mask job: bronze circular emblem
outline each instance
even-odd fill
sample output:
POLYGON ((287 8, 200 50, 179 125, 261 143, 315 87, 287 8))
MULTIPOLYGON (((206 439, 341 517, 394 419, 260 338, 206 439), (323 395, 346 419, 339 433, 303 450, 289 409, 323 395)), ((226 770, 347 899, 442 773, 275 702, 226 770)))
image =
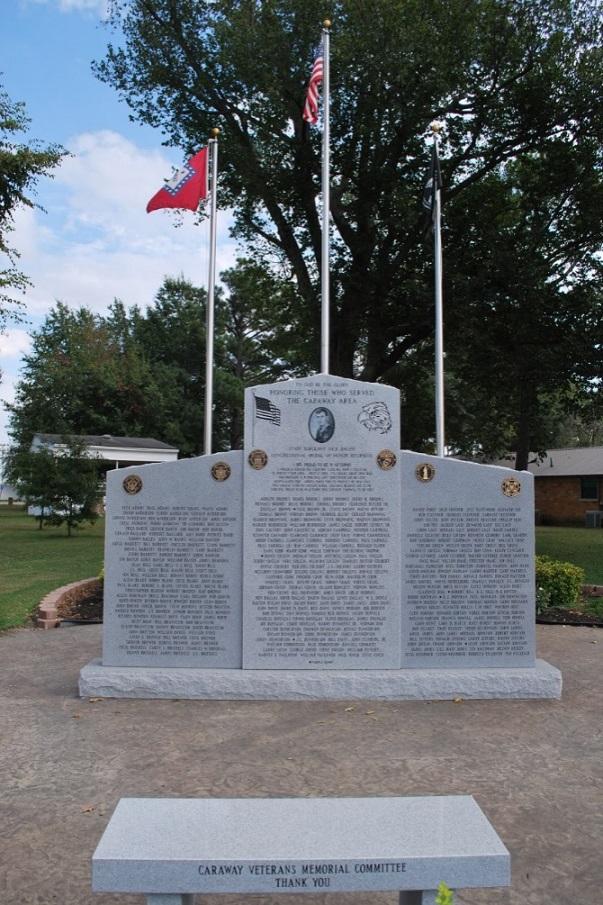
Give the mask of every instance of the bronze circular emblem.
POLYGON ((139 493, 143 485, 142 479, 137 475, 128 475, 123 480, 122 485, 125 492, 131 495, 139 493))
POLYGON ((248 456, 248 460, 251 467, 257 470, 263 469, 266 465, 268 461, 267 453, 263 450, 259 449, 253 449, 248 456))
POLYGON ((379 452, 376 458, 378 466, 383 470, 390 470, 396 465, 397 459, 395 453, 387 448, 379 452))
POLYGON ((518 479, 514 478, 508 478, 503 480, 501 485, 503 494, 506 496, 511 497, 515 496, 519 494, 521 489, 521 483, 518 479))
POLYGON ((221 482, 227 480, 231 474, 231 468, 229 464, 222 461, 218 461, 211 467, 211 474, 214 480, 221 482))
POLYGON ((419 481, 424 482, 429 482, 434 478, 435 474, 435 468, 432 464, 428 463, 422 463, 416 467, 415 472, 416 477, 419 481))

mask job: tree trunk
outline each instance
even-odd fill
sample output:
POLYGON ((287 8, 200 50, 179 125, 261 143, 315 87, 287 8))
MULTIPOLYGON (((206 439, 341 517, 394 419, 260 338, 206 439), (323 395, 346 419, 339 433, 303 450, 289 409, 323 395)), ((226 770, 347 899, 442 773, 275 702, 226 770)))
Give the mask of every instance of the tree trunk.
POLYGON ((530 381, 522 379, 520 390, 516 451, 515 470, 527 470, 530 452, 532 419, 535 408, 535 402, 536 396, 534 384, 530 381))
POLYGON ((232 408, 232 412, 230 432, 230 450, 243 449, 243 413, 241 408, 232 408))

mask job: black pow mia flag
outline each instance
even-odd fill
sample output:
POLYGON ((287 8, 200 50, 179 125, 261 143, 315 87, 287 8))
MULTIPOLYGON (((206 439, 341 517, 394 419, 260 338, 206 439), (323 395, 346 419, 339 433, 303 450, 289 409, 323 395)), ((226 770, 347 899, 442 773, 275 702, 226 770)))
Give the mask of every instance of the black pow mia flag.
POLYGON ((442 188, 442 183, 438 151, 436 142, 433 143, 432 150, 432 155, 429 175, 425 185, 423 194, 422 205, 425 211, 425 223, 424 228, 426 233, 433 231, 435 224, 436 202, 436 192, 442 188))
POLYGON ((255 412, 256 418, 269 421, 279 426, 281 422, 281 410, 268 399, 262 397, 254 396, 255 402, 255 412))

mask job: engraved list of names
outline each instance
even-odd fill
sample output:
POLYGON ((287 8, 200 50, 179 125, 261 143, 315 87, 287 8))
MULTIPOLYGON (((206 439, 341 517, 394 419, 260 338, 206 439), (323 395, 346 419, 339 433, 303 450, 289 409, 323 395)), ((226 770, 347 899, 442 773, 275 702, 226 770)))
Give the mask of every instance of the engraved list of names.
POLYGON ((534 584, 532 479, 530 475, 521 476, 518 496, 507 497, 503 491, 503 482, 509 473, 505 469, 452 460, 428 459, 435 472, 426 484, 420 480, 423 458, 414 453, 405 453, 402 458, 403 514, 402 568, 403 584, 403 666, 411 667, 530 666, 534 660, 534 584))
POLYGON ((322 375, 247 390, 244 500, 243 666, 257 669, 400 668, 400 577, 399 573, 400 483, 396 469, 399 446, 398 394, 395 389, 322 375))
POLYGON ((106 540, 104 665, 241 668, 241 562, 242 528, 240 510, 242 474, 240 452, 223 454, 140 468, 141 487, 134 497, 125 494, 121 472, 111 472, 107 486, 111 504, 106 540), (212 477, 211 467, 218 461, 230 467, 229 479, 219 482, 212 477))

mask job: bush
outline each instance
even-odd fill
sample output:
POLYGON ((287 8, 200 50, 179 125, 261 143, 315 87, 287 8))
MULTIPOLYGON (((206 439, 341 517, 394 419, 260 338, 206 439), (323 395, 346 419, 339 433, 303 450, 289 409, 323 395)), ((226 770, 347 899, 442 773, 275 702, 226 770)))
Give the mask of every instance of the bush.
POLYGON ((583 569, 570 563, 554 560, 546 556, 536 556, 536 603, 537 613, 549 607, 573 608, 577 605, 585 578, 585 573, 583 569))
POLYGON ((438 887, 437 894, 435 901, 436 905, 453 905, 454 901, 454 896, 452 890, 443 882, 441 882, 438 887))

